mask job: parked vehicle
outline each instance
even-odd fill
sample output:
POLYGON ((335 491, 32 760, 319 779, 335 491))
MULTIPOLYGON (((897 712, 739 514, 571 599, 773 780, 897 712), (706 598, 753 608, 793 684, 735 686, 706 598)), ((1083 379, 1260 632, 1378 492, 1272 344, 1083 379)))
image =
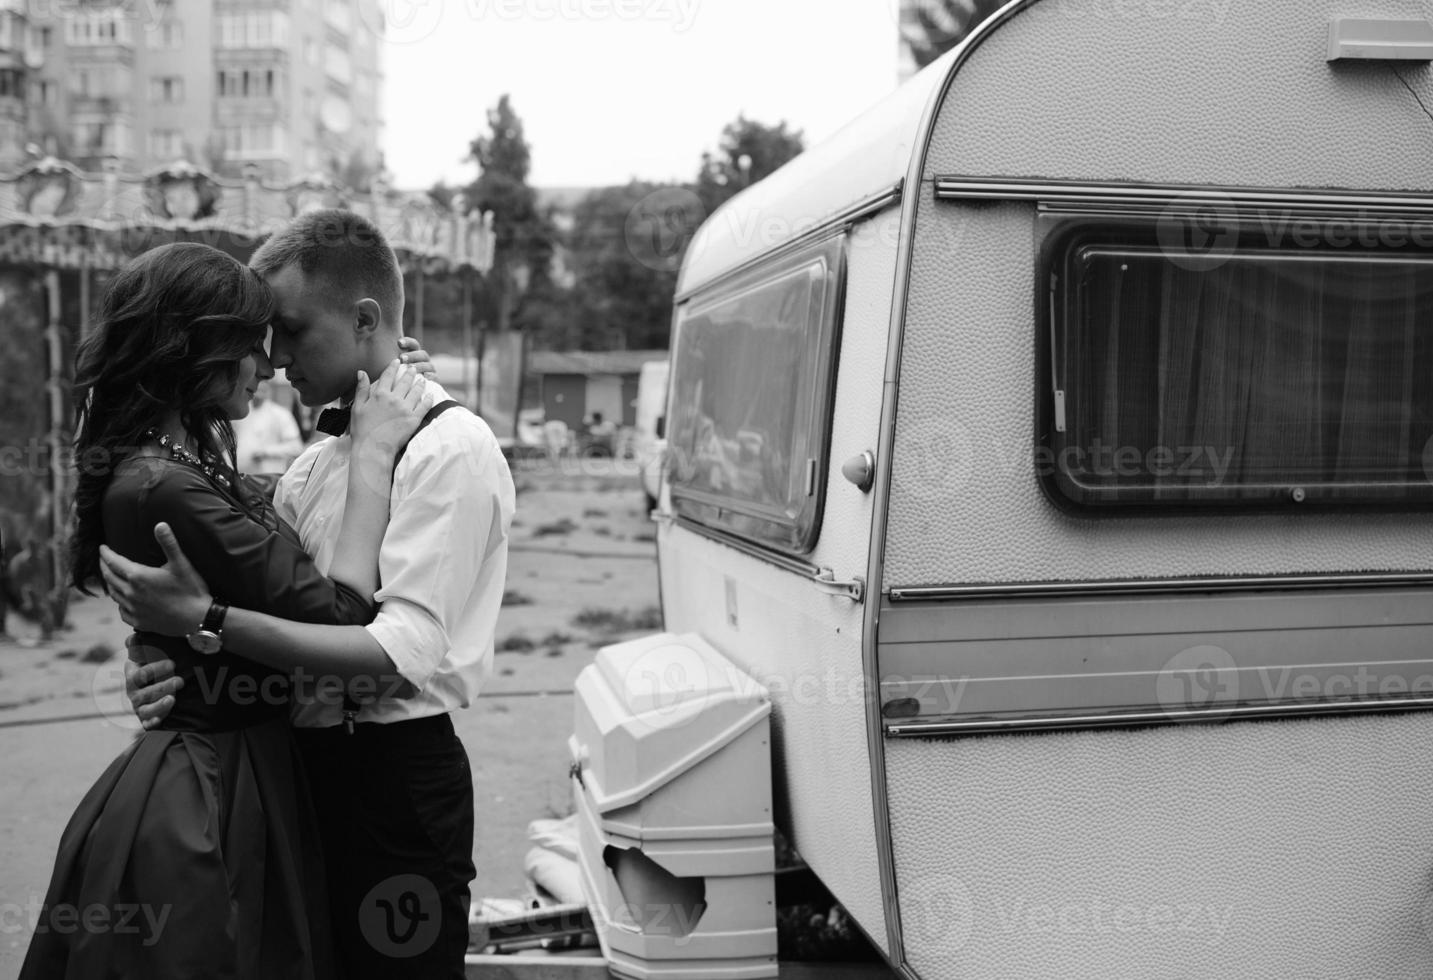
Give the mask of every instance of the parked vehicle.
POLYGON ((776 823, 890 962, 921 978, 1433 976, 1433 529, 1433 116, 1433 28, 1417 4, 1328 0, 1114 5, 1016 1, 886 101, 714 213, 689 249, 676 292, 666 475, 658 541, 666 629, 698 635, 772 692, 776 823))
POLYGON ((665 423, 667 407, 669 361, 651 361, 643 364, 638 378, 633 445, 634 455, 640 469, 640 475, 649 510, 657 508, 663 459, 665 454, 665 423))

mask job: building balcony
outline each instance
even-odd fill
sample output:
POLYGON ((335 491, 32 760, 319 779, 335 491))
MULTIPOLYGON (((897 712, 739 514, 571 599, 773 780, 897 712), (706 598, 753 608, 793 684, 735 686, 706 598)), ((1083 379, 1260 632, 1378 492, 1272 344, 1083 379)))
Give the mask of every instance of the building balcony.
POLYGON ((254 97, 245 97, 215 99, 215 120, 218 125, 225 126, 273 122, 283 120, 285 113, 285 105, 281 100, 271 97, 254 97))
POLYGON ((132 111, 132 99, 126 94, 122 96, 110 95, 94 95, 78 94, 71 92, 69 96, 69 109, 72 114, 91 116, 129 116, 132 111))

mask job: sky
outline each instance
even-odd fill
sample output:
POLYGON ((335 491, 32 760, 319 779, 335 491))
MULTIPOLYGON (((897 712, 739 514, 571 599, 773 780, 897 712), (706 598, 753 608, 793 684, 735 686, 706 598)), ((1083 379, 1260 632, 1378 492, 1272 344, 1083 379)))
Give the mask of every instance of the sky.
POLYGON ((486 128, 486 112, 506 92, 523 123, 532 154, 531 184, 540 187, 580 187, 622 184, 633 178, 655 181, 693 180, 703 151, 716 148, 722 128, 740 113, 769 125, 785 120, 814 145, 894 89, 897 75, 897 0, 378 0, 387 17, 384 71, 385 158, 397 188, 424 189, 440 179, 458 185, 476 177, 475 164, 463 161, 470 141, 486 128))

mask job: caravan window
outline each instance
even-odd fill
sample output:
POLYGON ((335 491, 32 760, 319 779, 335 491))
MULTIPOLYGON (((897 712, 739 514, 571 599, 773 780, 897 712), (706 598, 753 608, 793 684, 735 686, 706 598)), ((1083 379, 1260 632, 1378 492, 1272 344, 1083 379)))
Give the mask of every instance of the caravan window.
POLYGON ((1052 324, 1043 361, 1053 376, 1046 390, 1046 438, 1036 450, 1037 469, 1058 497, 1083 505, 1209 506, 1428 505, 1433 497, 1433 234, 1358 232, 1344 221, 1342 237, 1309 235, 1291 242, 1270 234, 1271 223, 1239 228, 1216 250, 1196 255, 1170 246, 1152 226, 1076 225, 1045 248, 1052 324))
POLYGON ((792 552, 809 551, 816 539, 825 477, 838 298, 844 238, 840 236, 691 300, 679 310, 674 343, 668 449, 669 484, 674 507, 679 516, 792 552))

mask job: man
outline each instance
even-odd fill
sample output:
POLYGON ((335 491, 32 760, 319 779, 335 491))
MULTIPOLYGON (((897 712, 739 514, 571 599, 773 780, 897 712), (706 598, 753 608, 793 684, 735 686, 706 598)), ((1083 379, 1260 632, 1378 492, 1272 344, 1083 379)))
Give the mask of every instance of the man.
POLYGON ((303 450, 304 446, 298 425, 292 413, 272 400, 271 381, 261 380, 253 394, 251 411, 247 416, 232 423, 236 441, 237 468, 242 473, 251 475, 282 474, 303 450))
MULTIPOLYGON (((447 713, 470 704, 492 661, 495 625, 503 591, 515 488, 491 429, 473 414, 456 406, 430 418, 411 440, 394 473, 390 522, 380 551, 379 616, 368 627, 312 627, 233 608, 223 617, 222 644, 238 654, 294 644, 333 657, 350 656, 354 646, 385 655, 405 690, 388 689, 360 708, 345 698, 296 696, 294 719, 321 824, 342 977, 351 978, 462 977, 467 940, 468 886, 472 879, 473 801, 469 761, 447 713)), ((375 226, 350 212, 331 210, 306 214, 261 246, 249 263, 272 287, 277 301, 271 358, 310 407, 351 397, 358 369, 378 378, 399 337, 403 307, 402 282, 393 253, 375 226)), ((332 558, 343 513, 351 439, 342 434, 307 448, 277 484, 274 508, 293 526, 322 571, 332 558)), ((206 590, 167 534, 156 532, 171 561, 161 569, 146 569, 106 552, 105 577, 130 624, 142 629, 163 621, 163 610, 206 590)), ((162 717, 178 682, 169 664, 134 669, 127 688, 146 727, 162 717)), ((430 382, 431 405, 442 406, 447 394, 430 382)))

